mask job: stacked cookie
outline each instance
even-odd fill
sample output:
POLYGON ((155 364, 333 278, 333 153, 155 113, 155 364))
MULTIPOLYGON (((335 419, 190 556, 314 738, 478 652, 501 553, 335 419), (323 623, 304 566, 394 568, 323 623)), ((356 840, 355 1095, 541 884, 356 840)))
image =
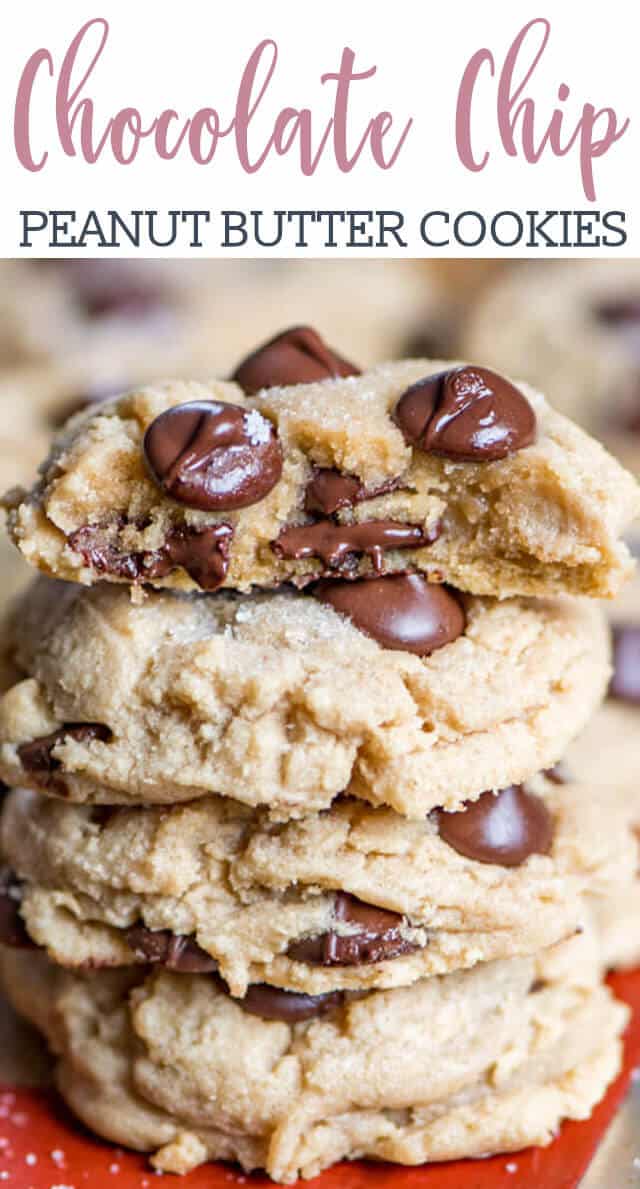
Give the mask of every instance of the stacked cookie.
POLYGON ((309 330, 296 327, 247 357, 228 382, 167 384, 135 391, 73 418, 57 439, 34 488, 7 497, 9 532, 25 558, 42 572, 2 625, 3 695, 0 701, 0 774, 8 786, 0 829, 5 863, 0 970, 9 997, 44 1033, 58 1058, 59 1089, 78 1115, 103 1136, 153 1153, 158 1169, 183 1172, 210 1158, 233 1159, 287 1183, 344 1157, 367 1156, 411 1164, 548 1143, 563 1118, 585 1118, 617 1071, 625 1009, 607 991, 593 908, 631 880, 638 852, 626 805, 603 800, 599 786, 567 777, 557 763, 601 702, 609 675, 608 640, 595 598, 615 595, 632 567, 620 533, 639 509, 636 484, 604 451, 532 391, 479 367, 408 360, 362 373, 309 330))

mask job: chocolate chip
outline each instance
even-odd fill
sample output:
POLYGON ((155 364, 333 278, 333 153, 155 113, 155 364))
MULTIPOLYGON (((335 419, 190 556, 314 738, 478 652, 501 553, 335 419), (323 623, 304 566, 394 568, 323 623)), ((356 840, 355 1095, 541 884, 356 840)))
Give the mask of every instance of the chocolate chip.
POLYGON ((282 453, 275 428, 261 413, 231 404, 214 401, 200 401, 174 406, 158 416, 146 430, 143 445, 146 461, 154 479, 170 498, 189 507, 207 511, 228 511, 252 505, 265 498, 281 477, 282 453))
POLYGON ((342 992, 332 992, 316 995, 309 995, 288 991, 265 984, 251 984, 244 998, 235 1000, 245 1011, 265 1019, 281 1021, 292 1024, 323 1015, 342 1004, 344 998, 342 992))
MULTIPOLYGON (((108 574, 133 582, 143 582, 165 577, 178 567, 182 567, 203 590, 216 590, 224 581, 228 570, 230 549, 233 536, 233 527, 225 522, 205 527, 177 526, 168 532, 163 546, 156 550, 130 552, 122 549, 117 542, 111 539, 109 526, 86 524, 68 536, 69 546, 82 557, 86 564, 100 574, 108 574)), ((115 525, 117 530, 124 525, 115 525)))
POLYGON ((180 527, 169 532, 158 559, 146 561, 145 574, 148 579, 164 577, 178 566, 182 567, 203 590, 215 591, 223 583, 228 571, 230 546, 233 536, 233 528, 225 523, 202 528, 180 527))
POLYGON ((608 326, 625 328, 636 324, 640 331, 640 296, 633 296, 625 298, 614 298, 610 300, 606 300, 597 305, 594 310, 597 319, 608 326))
POLYGON ((357 477, 343 474, 331 468, 319 468, 315 472, 307 487, 305 499, 305 510, 310 513, 329 517, 343 508, 350 507, 397 489, 400 483, 397 478, 367 489, 357 477))
POLYGON ((360 375, 360 369, 333 351, 310 326, 295 326, 277 335, 248 356, 239 364, 231 378, 239 384, 246 394, 252 395, 264 388, 302 384, 330 378, 360 375))
POLYGON ((140 923, 125 930, 127 942, 139 960, 155 965, 161 965, 169 969, 182 973, 197 974, 217 971, 217 962, 190 937, 175 934, 169 930, 151 930, 140 923))
POLYGON ((112 262, 105 267, 105 262, 88 260, 84 261, 67 261, 63 266, 73 294, 78 305, 89 319, 98 320, 115 317, 138 320, 162 313, 170 308, 170 298, 164 287, 158 283, 158 278, 121 262, 112 262))
POLYGON ((560 761, 552 767, 545 770, 543 774, 553 783, 559 785, 564 785, 572 782, 572 778, 571 773, 567 765, 564 761, 560 761))
POLYGON ((391 959, 415 951, 418 947, 402 935, 401 929, 404 919, 401 915, 363 902, 348 893, 338 892, 335 897, 333 915, 336 921, 344 922, 354 927, 353 932, 340 934, 332 930, 327 933, 293 942, 289 946, 287 952, 292 959, 314 965, 331 966, 359 965, 375 963, 391 959))
POLYGON ((459 461, 480 462, 500 459, 533 443, 536 435, 536 419, 532 408, 522 393, 504 378, 485 368, 464 366, 430 376, 412 385, 400 398, 395 407, 394 418, 408 443, 425 451, 459 461))
POLYGON ((98 825, 101 829, 106 827, 118 813, 120 809, 116 806, 102 805, 95 805, 91 807, 89 814, 89 819, 92 824, 98 825))
POLYGON ((615 624, 612 629, 613 643, 613 674, 609 688, 609 697, 633 704, 640 704, 640 625, 628 624, 615 624))
POLYGON ((306 525, 284 527, 272 545, 274 552, 280 557, 298 559, 313 557, 320 558, 328 570, 349 569, 352 554, 363 553, 371 557, 375 571, 380 572, 383 566, 383 551, 392 549, 415 548, 431 544, 437 539, 438 531, 425 531, 419 526, 406 524, 390 520, 378 520, 369 522, 339 525, 328 520, 306 525))
POLYGON ((21 899, 21 884, 13 872, 6 868, 0 868, 0 944, 15 948, 36 948, 35 944, 30 938, 19 910, 21 899))
POLYGON ((520 785, 506 787, 497 794, 486 792, 473 802, 467 802, 464 810, 452 813, 437 809, 435 816, 440 836, 457 852, 475 861, 509 867, 521 865, 531 854, 547 854, 553 841, 553 820, 546 806, 542 800, 520 785))
POLYGON ((378 579, 342 580, 323 580, 315 586, 312 593, 315 597, 349 618, 359 630, 372 637, 384 648, 408 651, 423 657, 453 641, 463 633, 466 625, 465 614, 459 600, 444 586, 430 583, 420 575, 389 575, 378 579))
POLYGON ((81 743, 87 743, 97 740, 108 742, 112 737, 112 733, 107 726, 97 723, 68 723, 50 734, 20 745, 17 750, 18 756, 24 770, 30 773, 34 781, 39 787, 62 796, 66 795, 66 787, 58 774, 62 767, 61 761, 52 755, 54 748, 66 739, 71 738, 81 743))

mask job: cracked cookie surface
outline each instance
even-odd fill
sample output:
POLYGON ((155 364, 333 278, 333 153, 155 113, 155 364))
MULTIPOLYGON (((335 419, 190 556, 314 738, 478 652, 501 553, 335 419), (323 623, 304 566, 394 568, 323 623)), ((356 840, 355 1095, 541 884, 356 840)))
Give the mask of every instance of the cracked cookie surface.
POLYGON ((16 1007, 43 1031, 58 1058, 57 1081, 65 1100, 87 1125, 115 1142, 154 1153, 157 1169, 183 1173, 210 1159, 237 1159, 245 1169, 264 1168, 277 1182, 312 1176, 339 1159, 368 1156, 410 1165, 511 1150, 550 1142, 562 1118, 586 1118, 620 1067, 620 1034, 629 1014, 599 982, 598 967, 576 957, 575 941, 535 962, 527 958, 484 964, 471 971, 423 980, 413 986, 344 1001, 322 1017, 295 1024, 251 1016, 208 976, 160 973, 145 978, 128 972, 79 977, 54 967, 42 956, 0 950, 1 981, 16 1007))
MULTIPOLYGON (((185 971, 216 968, 234 995, 243 997, 250 983, 268 983, 314 995, 334 990, 398 986, 493 959, 533 953, 571 935, 584 924, 581 896, 587 888, 595 901, 621 894, 632 882, 638 850, 625 807, 589 784, 559 784, 541 775, 527 783, 527 792, 548 815, 550 831, 542 846, 537 831, 529 832, 527 858, 505 854, 497 846, 492 861, 457 849, 440 829, 438 815, 417 822, 344 798, 326 812, 280 826, 232 801, 212 797, 176 808, 119 810, 72 806, 22 790, 7 795, 0 824, 0 849, 15 878, 15 904, 32 940, 60 965, 91 968, 154 962, 185 971)), ((502 836, 523 831, 509 807, 502 819, 502 836)), ((503 795, 485 794, 495 808, 503 795)))
POLYGON ((549 407, 543 398, 522 384, 522 398, 535 415, 537 440, 498 459, 462 460, 409 444, 393 415, 403 393, 425 377, 458 366, 424 360, 386 364, 360 375, 265 390, 247 398, 237 383, 172 383, 130 393, 72 421, 57 440, 35 489, 10 494, 8 523, 12 537, 28 561, 53 576, 89 585, 101 580, 190 590, 226 586, 241 590, 291 581, 302 584, 326 574, 354 576, 412 568, 471 593, 504 596, 566 592, 611 597, 630 571, 629 552, 619 537, 640 506, 637 485, 599 445, 549 407), (249 507, 227 502, 226 510, 205 510, 169 496, 151 475, 142 450, 145 434, 161 415, 192 402, 231 406, 244 412, 247 426, 273 427, 282 456, 281 475, 272 487, 249 507), (318 519, 317 474, 335 474, 352 488, 351 493, 319 504, 328 511, 318 519), (202 553, 214 564, 211 573, 203 572, 202 553))
POLYGON ((599 608, 579 600, 466 600, 464 633, 427 656, 382 647, 331 607, 298 592, 244 597, 198 597, 161 593, 135 607, 124 590, 107 584, 89 589, 40 578, 15 605, 0 634, 7 670, 0 706, 0 777, 12 786, 27 786, 78 801, 110 803, 172 803, 216 792, 286 819, 326 807, 343 791, 417 819, 439 806, 453 811, 487 790, 517 784, 558 761, 598 704, 608 680, 608 640, 599 608))

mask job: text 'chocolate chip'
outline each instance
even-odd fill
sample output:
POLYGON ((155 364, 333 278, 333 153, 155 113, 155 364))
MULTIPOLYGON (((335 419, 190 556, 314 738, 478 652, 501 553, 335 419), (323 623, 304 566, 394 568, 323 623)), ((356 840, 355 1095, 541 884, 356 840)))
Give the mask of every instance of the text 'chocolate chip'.
POLYGON ((535 442, 536 421, 533 409, 523 394, 506 379, 485 368, 466 366, 456 368, 427 377, 411 386, 400 398, 395 407, 394 418, 408 443, 425 451, 459 461, 478 462, 498 460, 535 442))
POLYGON ((178 405, 159 415, 149 426, 144 437, 144 454, 153 478, 171 499, 192 508, 207 511, 228 511, 252 505, 264 498, 279 480, 282 470, 282 453, 275 428, 261 413, 228 403, 201 401, 178 405))
POLYGON ((252 395, 264 388, 301 384, 331 378, 359 375, 361 370, 329 348, 316 331, 307 326, 297 326, 288 329, 261 346, 240 363, 231 378, 239 384, 247 395, 252 395))

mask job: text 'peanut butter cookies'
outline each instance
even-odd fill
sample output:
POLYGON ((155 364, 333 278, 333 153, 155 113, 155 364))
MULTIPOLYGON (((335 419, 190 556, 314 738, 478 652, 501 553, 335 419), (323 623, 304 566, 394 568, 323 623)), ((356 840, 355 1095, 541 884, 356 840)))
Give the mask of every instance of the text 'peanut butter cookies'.
POLYGON ((263 1167, 275 1181, 290 1183, 299 1176, 312 1177, 339 1159, 368 1156, 409 1165, 475 1156, 549 1143, 563 1118, 585 1118, 620 1068, 620 1036, 629 1014, 601 982, 585 936, 551 951, 548 957, 481 964, 471 971, 423 980, 410 987, 350 997, 336 996, 320 1015, 306 1020, 261 1018, 225 994, 214 976, 161 972, 148 976, 127 972, 79 976, 57 969, 42 956, 0 951, 2 983, 15 1007, 41 1030, 58 1057, 57 1082, 63 1096, 84 1123, 112 1141, 156 1154, 151 1159, 159 1170, 184 1173, 212 1158, 238 1160, 246 1170, 263 1167))
POLYGON ((246 396, 238 382, 172 383, 127 394, 70 423, 57 440, 36 487, 7 497, 10 534, 29 562, 52 575, 87 585, 102 580, 186 590, 267 587, 290 581, 302 586, 318 578, 359 577, 415 569, 470 593, 504 596, 563 592, 611 596, 629 571, 629 553, 619 537, 640 506, 637 485, 596 443, 556 413, 535 392, 479 367, 421 360, 387 364, 360 375, 342 375, 352 367, 323 344, 311 352, 293 350, 289 332, 237 368, 240 381, 250 364, 250 392, 258 380, 288 383, 246 396), (307 379, 318 371, 327 378, 292 385, 292 378, 307 379))
MULTIPOLYGON (((608 640, 598 607, 569 599, 496 601, 440 592, 446 603, 437 615, 429 598, 419 599, 420 656, 402 646, 415 627, 399 612, 358 625, 359 614, 295 592, 240 597, 222 593, 214 599, 160 592, 137 607, 117 586, 105 584, 89 589, 39 578, 16 606, 0 632, 7 669, 0 706, 0 779, 79 801, 167 804, 216 792, 253 806, 266 805, 273 817, 287 818, 327 807, 343 791, 419 819, 435 807, 458 810, 467 799, 521 782, 560 759, 601 698, 608 679, 608 640)), ((417 611, 412 592, 409 619, 417 611)))
POLYGON ((628 889, 636 866, 637 846, 623 802, 586 783, 559 786, 541 774, 521 788, 488 793, 456 813, 435 812, 421 821, 410 821, 387 809, 375 809, 353 799, 339 799, 330 811, 278 826, 229 799, 211 797, 173 808, 121 809, 74 806, 22 790, 8 794, 1 819, 0 846, 10 869, 0 899, 0 943, 13 946, 39 945, 60 965, 93 969, 137 963, 189 973, 219 973, 233 996, 244 997, 251 985, 266 983, 313 996, 341 989, 358 990, 402 985, 492 959, 532 953, 571 935, 584 924, 583 894, 587 888, 599 901, 628 889))

